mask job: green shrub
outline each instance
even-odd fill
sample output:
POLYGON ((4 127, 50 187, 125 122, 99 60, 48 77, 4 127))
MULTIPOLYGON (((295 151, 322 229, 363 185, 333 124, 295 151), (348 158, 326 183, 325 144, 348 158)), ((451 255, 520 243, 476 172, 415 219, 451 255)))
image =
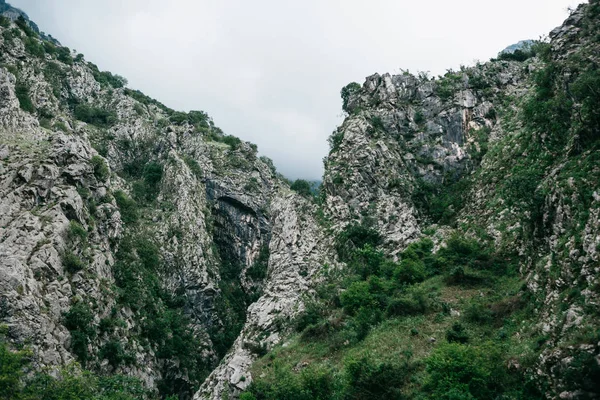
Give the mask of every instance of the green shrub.
POLYGON ((110 72, 106 71, 101 72, 96 65, 92 63, 88 63, 88 67, 90 68, 95 79, 98 82, 104 87, 121 88, 127 85, 127 79, 123 77, 118 75, 114 75, 110 72))
POLYGON ((71 334, 71 350, 77 357, 84 367, 89 359, 88 349, 88 345, 91 337, 95 336, 95 330, 92 324, 94 318, 92 313, 88 306, 82 302, 77 302, 70 308, 68 312, 64 313, 64 324, 71 334))
POLYGON ((425 269, 425 265, 423 261, 419 260, 411 259, 407 258, 403 258, 396 269, 394 271, 394 277, 399 283, 404 284, 412 284, 420 282, 424 280, 426 276, 425 269))
POLYGON ((25 377, 25 367, 29 362, 28 358, 29 356, 28 352, 24 351, 11 351, 2 339, 0 343, 0 392, 4 399, 17 399, 24 387, 23 381, 25 377))
POLYGON ((234 136, 230 135, 226 135, 222 137, 221 141, 226 144, 230 146, 232 150, 238 150, 241 145, 241 140, 238 138, 234 136))
POLYGON ((418 288, 413 288, 413 289, 406 291, 401 294, 390 299, 386 312, 388 316, 403 316, 418 315, 426 313, 431 307, 431 302, 426 293, 422 290, 418 288))
POLYGON ((128 364, 133 361, 133 357, 127 354, 123 349, 121 343, 117 341, 111 340, 104 345, 100 350, 99 355, 100 359, 106 359, 113 368, 117 367, 123 363, 128 364))
POLYGON ((91 163, 93 167, 94 171, 94 175, 99 181, 104 182, 110 177, 110 172, 108 166, 102 157, 98 156, 93 156, 91 159, 91 163))
POLYGON ((374 116, 370 118, 371 125, 375 130, 384 131, 385 131, 385 126, 381 117, 377 116, 374 116))
POLYGON ((114 197, 120 211, 121 217, 124 223, 131 224, 137 222, 139 217, 138 210, 138 206, 136 202, 128 196, 124 192, 119 190, 114 193, 114 197))
POLYGON ((308 181, 301 179, 297 179, 297 180, 293 182, 290 188, 295 191, 299 194, 305 197, 310 197, 312 196, 312 192, 311 185, 308 181))
POLYGON ((62 260, 63 267, 68 273, 74 274, 84 269, 86 264, 82 261, 79 257, 73 253, 68 251, 63 255, 62 260))
POLYGON ((36 32, 32 29, 28 21, 21 15, 15 20, 16 25, 25 33, 27 37, 35 37, 37 36, 36 32))
POLYGON ((267 275, 268 269, 268 262, 270 255, 269 249, 268 245, 264 245, 261 249, 258 257, 254 263, 247 269, 246 274, 251 280, 256 281, 261 281, 265 279, 267 275))
POLYGON ((402 388, 407 384, 409 379, 413 372, 414 368, 407 358, 399 359, 395 362, 386 362, 371 358, 367 355, 360 358, 350 358, 345 361, 345 369, 348 385, 347 392, 349 398, 357 400, 386 399, 403 399, 402 388))
MULTIPOLYGON (((359 275, 361 278, 366 280, 369 276, 374 275, 378 276, 382 275, 386 275, 389 277, 395 266, 391 263, 387 261, 383 252, 374 249, 370 243, 366 243, 363 247, 355 249, 348 257, 349 257, 348 265, 352 271, 359 275)), ((360 241, 360 239, 355 239, 356 241, 360 241)), ((374 243, 375 241, 370 242, 374 243)))
POLYGON ((81 224, 74 220, 70 220, 68 234, 70 240, 74 240, 78 239, 82 242, 86 242, 88 234, 81 224))
POLYGON ((330 154, 338 150, 344 138, 344 131, 342 130, 337 130, 339 131, 334 131, 328 138, 329 148, 330 146, 329 154, 330 154))
POLYGON ((136 200, 143 202, 151 202, 155 200, 160 192, 160 184, 163 174, 163 168, 161 164, 154 162, 145 163, 141 176, 142 180, 134 183, 133 192, 136 200))
POLYGON ((376 299, 370 291, 370 286, 368 281, 359 281, 357 282, 353 282, 345 291, 341 293, 340 298, 341 303, 345 311, 346 312, 351 315, 355 315, 358 310, 362 307, 373 308, 377 306, 376 299))
POLYGON ((426 360, 426 367, 428 375, 423 389, 431 398, 447 400, 468 399, 514 398, 531 400, 544 398, 530 382, 526 381, 518 371, 509 371, 506 367, 501 348, 497 344, 489 343, 477 347, 454 343, 440 345, 426 360))
POLYGON ((202 179, 203 175, 203 173, 202 169, 196 160, 190 156, 184 154, 183 159, 184 161, 190 170, 198 179, 202 179))
POLYGON ((365 245, 369 245, 374 248, 378 246, 381 243, 382 239, 381 235, 374 229, 364 225, 353 224, 347 226, 338 236, 336 240, 336 249, 340 258, 344 261, 349 261, 354 250, 363 248, 365 245))
POLYGON ((25 50, 30 54, 35 57, 44 57, 45 53, 45 50, 42 44, 37 40, 33 38, 28 37, 26 38, 25 38, 23 42, 24 42, 25 50))
POLYGON ((35 111, 35 108, 29 94, 29 87, 25 83, 21 82, 17 82, 15 89, 15 94, 19 101, 20 107, 24 111, 32 113, 35 111))
POLYGON ((414 115, 414 122, 419 125, 425 122, 425 117, 422 112, 418 111, 416 111, 414 115))
POLYGON ((446 338, 449 343, 455 343, 453 342, 464 344, 469 342, 469 337, 468 333, 466 329, 462 324, 457 322, 453 324, 451 328, 446 333, 446 338))
POLYGON ((75 106, 74 113, 75 118, 81 121, 95 125, 101 127, 110 127, 114 125, 118 120, 116 113, 112 111, 91 106, 87 104, 79 104, 75 106))

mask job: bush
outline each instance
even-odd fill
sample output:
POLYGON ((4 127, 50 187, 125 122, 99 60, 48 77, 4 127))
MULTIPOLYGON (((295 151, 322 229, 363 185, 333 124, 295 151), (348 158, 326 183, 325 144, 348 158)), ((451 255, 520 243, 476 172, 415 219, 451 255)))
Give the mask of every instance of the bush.
POLYGON ((403 316, 418 315, 426 313, 430 307, 430 300, 425 292, 417 288, 415 288, 391 299, 387 308, 386 312, 388 316, 403 316))
POLYGON ((340 296, 340 300, 344 311, 351 315, 355 315, 358 310, 362 307, 369 308, 376 308, 377 303, 375 298, 370 291, 370 287, 369 282, 363 281, 359 281, 357 282, 353 282, 340 296))
POLYGON ((399 283, 404 284, 412 284, 420 282, 424 280, 426 276, 424 261, 406 258, 402 260, 394 272, 394 277, 399 283))
POLYGON ((493 343, 488 343, 478 347, 452 343, 440 345, 426 361, 426 368, 428 376, 423 389, 431 398, 447 400, 468 399, 493 399, 497 398, 540 399, 545 398, 517 372, 507 371, 500 347, 493 343))
POLYGON ((29 94, 29 88, 26 84, 22 82, 18 82, 15 87, 15 94, 19 101, 20 107, 24 111, 32 113, 35 111, 35 108, 29 94))
POLYGON ((369 245, 374 248, 378 246, 381 243, 382 239, 381 235, 374 229, 364 225, 353 224, 347 226, 338 236, 336 242, 336 249, 341 260, 344 261, 349 261, 354 250, 363 248, 365 245, 369 245))
POLYGON ((84 367, 89 358, 88 349, 89 339, 95 335, 95 330, 91 323, 94 318, 92 313, 88 306, 82 302, 77 302, 72 306, 68 312, 64 313, 64 324, 71 334, 71 350, 77 357, 84 367))
POLYGON ((345 360, 345 368, 348 385, 347 392, 349 398, 357 400, 387 399, 391 400, 396 399, 403 399, 401 391, 406 384, 414 369, 408 359, 400 359, 395 362, 385 362, 373 359, 367 355, 357 359, 352 358, 345 360))
POLYGON ((63 267, 68 273, 74 274, 84 269, 85 265, 81 259, 76 255, 69 251, 63 255, 62 260, 63 267))
POLYGON ((414 122, 419 125, 425 122, 425 117, 422 112, 418 111, 414 113, 414 122))
POLYGON ((464 344, 469 342, 469 337, 468 333, 465 328, 462 324, 457 322, 453 324, 451 328, 446 333, 446 338, 449 343, 459 343, 464 344))
POLYGON ((88 234, 87 232, 83 227, 83 226, 74 220, 69 221, 69 227, 68 236, 71 241, 78 239, 80 240, 78 241, 85 242, 87 239, 88 234))
POLYGON ((160 192, 160 184, 163 174, 163 168, 161 164, 154 162, 149 162, 144 167, 142 171, 141 181, 134 183, 133 190, 136 200, 143 202, 151 202, 155 200, 160 192))
POLYGON ((297 179, 297 180, 293 182, 290 188, 295 191, 299 194, 305 197, 311 197, 312 195, 311 185, 308 181, 301 179, 297 179))
POLYGON ((106 359, 113 368, 117 367, 123 363, 130 363, 133 361, 132 356, 126 354, 120 342, 112 340, 108 342, 101 348, 99 353, 100 359, 106 359))
POLYGON ((109 178, 110 172, 108 166, 102 157, 98 156, 93 156, 91 159, 91 163, 93 167, 94 171, 94 175, 99 181, 104 182, 109 178))
POLYGON ((122 191, 117 191, 113 194, 120 211, 121 217, 124 223, 131 224, 137 222, 138 218, 138 207, 137 203, 126 194, 122 191))
POLYGON ((74 113, 75 118, 84 122, 101 127, 110 127, 117 123, 117 116, 115 112, 104 109, 98 108, 85 104, 79 104, 75 106, 74 113))
POLYGON ((37 36, 35 32, 31 27, 29 22, 21 15, 15 20, 16 25, 25 33, 27 37, 35 37, 37 36))
POLYGON ((391 275, 389 270, 393 271, 394 265, 387 261, 382 251, 378 251, 373 248, 371 244, 366 244, 362 247, 357 249, 350 255, 349 266, 352 271, 358 274, 361 278, 366 280, 369 276, 374 275, 378 276, 383 275, 391 275))
POLYGON ((37 40, 33 38, 28 37, 24 39, 24 43, 25 49, 28 53, 35 57, 40 57, 40 58, 44 57, 45 53, 45 50, 42 44, 37 40))
POLYGON ((109 86, 115 88, 121 88, 127 85, 127 79, 123 77, 118 75, 114 75, 110 72, 106 71, 101 72, 96 65, 92 63, 88 63, 88 66, 91 70, 95 80, 105 87, 109 86))
POLYGON ((203 173, 202 169, 198 163, 193 157, 184 154, 183 159, 184 161, 194 176, 199 179, 202 179, 203 175, 203 173))
POLYGON ((238 138, 234 136, 230 135, 226 135, 222 137, 221 141, 226 144, 230 146, 232 150, 236 150, 240 148, 241 144, 241 140, 238 138))

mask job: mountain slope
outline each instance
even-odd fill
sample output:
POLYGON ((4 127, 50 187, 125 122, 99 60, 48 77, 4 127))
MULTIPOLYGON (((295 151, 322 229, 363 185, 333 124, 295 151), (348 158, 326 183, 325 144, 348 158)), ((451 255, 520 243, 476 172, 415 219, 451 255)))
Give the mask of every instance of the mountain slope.
POLYGON ((66 398, 299 399, 444 398, 598 398, 600 394, 599 294, 600 242, 598 56, 600 5, 596 0, 581 6, 550 36, 550 43, 537 43, 525 51, 434 78, 424 74, 374 75, 341 89, 345 120, 329 139, 331 146, 318 196, 313 198, 308 184, 289 185, 255 146, 223 133, 204 111, 177 112, 129 87, 124 78, 105 72, 39 31, 23 14, 0 4, 11 18, 0 17, 0 357, 4 397, 30 399, 51 392, 66 398))
POLYGON ((274 338, 263 338, 269 342, 275 340, 277 327, 271 327, 274 313, 295 313, 292 291, 306 290, 307 283, 288 277, 296 271, 310 272, 327 253, 320 243, 318 225, 311 226, 310 203, 290 190, 288 184, 277 175, 270 159, 257 156, 257 146, 223 134, 202 111, 176 112, 137 91, 125 88, 125 78, 102 71, 79 55, 40 36, 23 17, 12 22, 4 17, 0 24, 1 139, 0 144, 0 219, 0 314, 10 346, 28 345, 36 368, 56 368, 76 361, 100 376, 122 374, 139 378, 151 392, 188 398, 228 350, 248 320, 244 337, 257 340, 257 347, 263 346, 252 326, 273 330, 274 338), (312 231, 311 237, 298 241, 297 229, 312 231), (263 306, 247 313, 248 306, 258 300, 263 306), (292 259, 289 252, 301 254, 305 261, 292 259))
POLYGON ((323 209, 331 222, 339 256, 347 262, 343 273, 331 276, 296 324, 297 333, 256 363, 251 372, 256 379, 244 399, 307 398, 599 398, 600 362, 598 299, 599 247, 598 213, 599 151, 598 96, 600 85, 597 59, 600 6, 596 1, 579 7, 562 25, 550 34, 550 44, 536 44, 519 60, 509 57, 449 73, 438 79, 407 74, 369 76, 363 85, 351 84, 341 90, 348 117, 330 138, 331 151, 325 163, 323 209))

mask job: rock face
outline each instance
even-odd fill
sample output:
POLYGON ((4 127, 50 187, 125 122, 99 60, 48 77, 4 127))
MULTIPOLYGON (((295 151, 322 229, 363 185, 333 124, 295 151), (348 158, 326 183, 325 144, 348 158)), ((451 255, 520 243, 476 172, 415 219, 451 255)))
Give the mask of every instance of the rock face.
POLYGON ((315 274, 330 256, 324 233, 311 214, 315 206, 290 190, 268 159, 257 157, 256 146, 223 134, 203 112, 178 113, 136 91, 123 88, 123 80, 50 43, 33 30, 5 19, 1 25, 0 112, 0 316, 12 344, 30 344, 39 367, 56 367, 76 361, 99 373, 122 373, 140 378, 151 389, 161 385, 187 399, 221 357, 227 356, 202 389, 220 398, 220 393, 242 387, 240 377, 245 374, 257 351, 279 341, 288 321, 302 306, 301 295, 310 289, 315 274), (160 337, 153 337, 152 321, 170 316, 183 320, 184 331, 165 331, 163 335, 181 334, 195 356, 191 360, 187 354, 160 356, 171 349, 160 337), (139 288, 135 283, 137 278, 148 282, 139 288), (127 295, 134 290, 141 291, 131 298, 127 295), (154 303, 157 309, 145 310, 154 303), (155 289, 166 293, 153 295, 155 289))
POLYGON ((249 372, 252 362, 275 344, 280 342, 286 326, 290 327, 294 316, 301 310, 303 297, 310 292, 315 283, 319 281, 319 277, 323 266, 335 258, 331 253, 331 241, 326 237, 314 218, 315 206, 284 189, 271 203, 272 223, 271 239, 269 247, 270 255, 264 293, 259 299, 248 308, 246 324, 228 354, 217 368, 210 375, 194 398, 221 399, 224 393, 235 397, 251 383, 249 372))
POLYGON ((37 367, 59 367, 77 361, 97 374, 121 373, 139 378, 152 390, 186 399, 236 398, 252 381, 250 367, 259 357, 289 336, 294 320, 329 268, 345 268, 337 259, 335 237, 348 226, 361 225, 376 229, 384 239, 380 249, 392 259, 427 230, 437 229, 437 250, 451 233, 490 236, 498 247, 518 252, 522 257, 521 274, 536 303, 536 328, 545 344, 536 361, 536 379, 552 398, 593 398, 596 393, 584 379, 575 389, 563 379, 576 365, 598 359, 600 343, 581 338, 598 328, 600 256, 600 202, 597 127, 582 124, 596 117, 597 106, 585 96, 587 67, 577 60, 598 64, 598 3, 579 7, 563 25, 552 32, 548 52, 520 61, 497 60, 452 72, 436 80, 423 74, 371 75, 362 85, 350 84, 341 91, 347 118, 331 137, 319 202, 298 195, 276 172, 269 159, 257 156, 256 146, 224 134, 204 112, 181 113, 126 87, 124 79, 101 70, 44 35, 1 0, 0 11, 14 20, 0 19, 0 324, 7 325, 10 344, 31 346, 37 367), (538 71, 547 71, 554 97, 570 90, 572 114, 561 114, 565 124, 539 126, 542 119, 530 99, 546 104, 539 93, 538 71))
POLYGON ((326 161, 326 169, 323 184, 326 193, 327 211, 337 229, 350 222, 372 221, 385 238, 387 246, 393 255, 418 237, 423 226, 413 200, 419 184, 448 184, 473 171, 480 161, 481 147, 498 135, 501 128, 497 125, 496 110, 499 105, 499 97, 518 90, 526 70, 519 63, 503 62, 483 65, 449 74, 439 80, 432 80, 426 76, 378 74, 368 77, 362 87, 350 85, 344 89, 347 94, 346 109, 350 114, 330 139, 332 149, 326 161))

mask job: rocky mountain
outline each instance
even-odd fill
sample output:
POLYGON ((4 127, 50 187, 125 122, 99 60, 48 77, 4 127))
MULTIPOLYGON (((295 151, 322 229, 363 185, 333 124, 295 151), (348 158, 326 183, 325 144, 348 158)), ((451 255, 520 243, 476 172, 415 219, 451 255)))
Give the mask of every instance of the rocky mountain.
POLYGON ((267 157, 258 157, 256 146, 223 133, 204 111, 177 112, 127 86, 125 78, 106 72, 43 35, 23 15, 0 19, 0 356, 7 367, 0 388, 6 398, 39 398, 41 392, 76 393, 73 398, 287 399, 458 398, 598 398, 600 394, 599 278, 600 268, 600 147, 600 77, 598 62, 600 5, 596 0, 581 6, 544 42, 536 43, 516 57, 503 57, 434 78, 424 74, 372 75, 362 84, 350 83, 341 92, 346 119, 329 138, 330 150, 318 196, 313 196, 308 182, 287 183, 267 157))

